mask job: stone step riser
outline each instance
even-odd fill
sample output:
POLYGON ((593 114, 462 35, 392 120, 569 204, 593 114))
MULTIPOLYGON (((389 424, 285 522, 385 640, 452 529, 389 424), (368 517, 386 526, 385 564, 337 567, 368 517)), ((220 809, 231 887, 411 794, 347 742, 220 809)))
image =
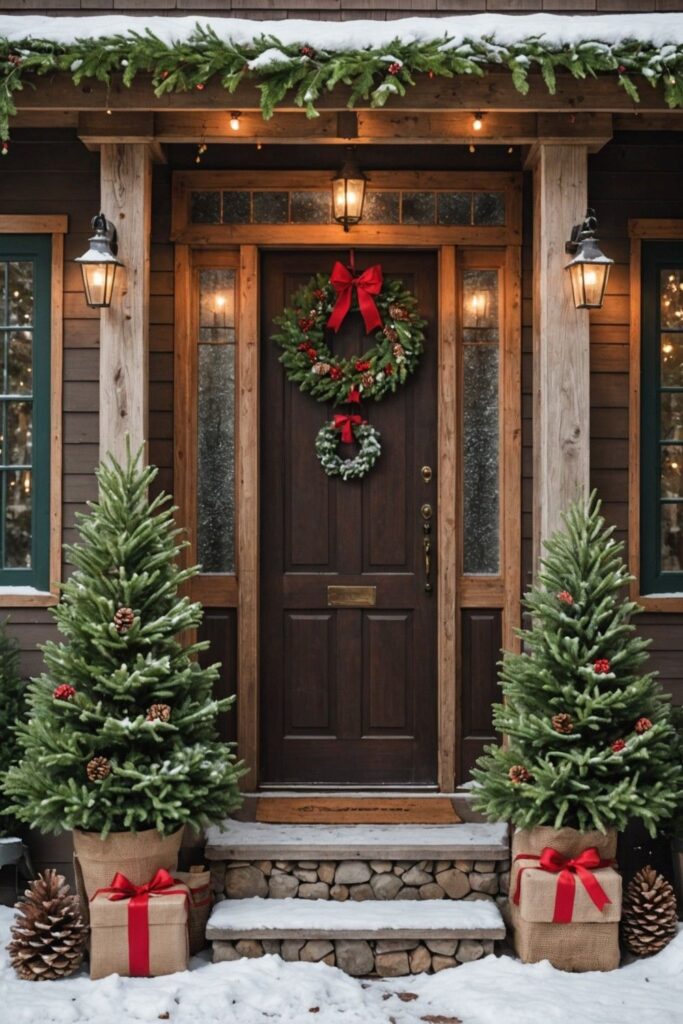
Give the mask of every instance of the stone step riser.
POLYGON ((425 941, 401 939, 376 940, 368 939, 237 939, 233 941, 213 941, 213 962, 234 961, 244 957, 255 958, 270 954, 280 955, 284 961, 322 962, 340 969, 353 976, 403 977, 412 974, 433 973, 481 958, 494 952, 494 940, 481 938, 429 940, 425 941))
POLYGON ((241 899, 255 897, 277 899, 287 898, 343 901, 350 900, 451 900, 484 899, 500 901, 508 894, 510 860, 488 861, 460 860, 423 860, 418 861, 404 860, 335 861, 327 860, 272 860, 212 862, 212 888, 218 898, 241 899))

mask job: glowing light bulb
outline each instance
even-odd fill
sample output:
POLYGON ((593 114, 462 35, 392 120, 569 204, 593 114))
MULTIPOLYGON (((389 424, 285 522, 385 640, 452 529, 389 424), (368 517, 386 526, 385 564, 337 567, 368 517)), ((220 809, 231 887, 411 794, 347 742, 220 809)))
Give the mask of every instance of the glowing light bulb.
POLYGON ((483 126, 483 114, 479 112, 474 114, 472 124, 472 129, 478 132, 482 130, 483 126))
POLYGON ((584 278, 586 285, 592 286, 596 284, 597 279, 596 272, 590 269, 586 269, 584 273, 584 278))
POLYGON ((226 302, 225 296, 221 295, 217 295, 215 300, 217 309, 222 311, 225 306, 226 302))
POLYGON ((240 112, 233 111, 230 116, 230 128, 234 131, 240 131, 240 112))
POLYGON ((101 270, 94 270, 92 277, 93 285, 97 287, 103 286, 105 281, 105 273, 101 270))

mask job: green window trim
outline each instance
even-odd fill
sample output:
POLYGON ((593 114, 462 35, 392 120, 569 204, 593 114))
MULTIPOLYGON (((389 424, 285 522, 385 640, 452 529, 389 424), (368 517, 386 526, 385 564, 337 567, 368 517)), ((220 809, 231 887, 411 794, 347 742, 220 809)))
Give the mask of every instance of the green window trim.
POLYGON ((683 412, 683 242, 643 241, 642 247, 641 411, 640 458, 640 590, 643 595, 680 595, 683 591, 683 528, 683 492, 683 418, 678 428, 679 413, 683 412), (673 317, 667 311, 673 304, 676 308, 673 317), (673 369, 668 368, 666 361, 671 358, 673 369), (680 314, 680 326, 675 318, 680 314), (680 543, 673 540, 681 535, 680 543))
MULTIPOLYGON (((0 381, 0 505, 2 512, 0 527, 0 587, 14 588, 25 587, 41 592, 49 591, 50 557, 50 437, 51 415, 51 262, 52 242, 50 234, 0 234, 0 338, 2 362, 0 381), (24 265, 32 263, 32 312, 22 314, 26 324, 10 312, 11 298, 20 291, 10 292, 11 265, 24 265), (11 488, 16 487, 31 495, 23 510, 24 520, 18 527, 19 540, 10 538, 11 518, 9 514, 11 488), (28 353, 26 381, 13 379, 12 345, 14 338, 19 349, 24 345, 28 353), (12 437, 20 433, 24 417, 24 459, 17 458, 11 447, 12 437)), ((17 298, 17 310, 23 308, 17 298)))

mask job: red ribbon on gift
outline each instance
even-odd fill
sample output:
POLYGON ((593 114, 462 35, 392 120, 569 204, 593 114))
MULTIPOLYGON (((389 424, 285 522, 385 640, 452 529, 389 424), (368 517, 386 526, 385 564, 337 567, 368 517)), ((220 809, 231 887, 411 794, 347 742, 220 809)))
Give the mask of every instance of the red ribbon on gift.
POLYGON ((382 268, 379 264, 371 266, 355 278, 352 272, 337 260, 330 276, 330 281, 338 296, 335 306, 327 323, 328 327, 337 333, 351 307, 353 289, 356 289, 359 308, 364 322, 366 334, 383 325, 378 309, 372 296, 380 294, 383 284, 382 268))
POLYGON ((341 441, 346 444, 351 444, 353 441, 353 425, 362 425, 363 419, 359 414, 336 414, 333 419, 334 428, 341 431, 341 441))
POLYGON ((590 898, 599 911, 612 902, 592 872, 597 869, 611 866, 612 860, 602 860, 596 847, 588 848, 575 858, 567 858, 552 847, 545 847, 540 855, 518 854, 514 860, 528 859, 538 861, 538 865, 528 865, 520 869, 513 901, 518 905, 520 901, 522 875, 526 869, 537 866, 541 870, 558 874, 553 923, 572 923, 576 884, 576 876, 578 876, 590 898))
POLYGON ((110 901, 129 900, 128 915, 129 970, 131 976, 143 977, 150 976, 149 921, 148 907, 150 896, 182 895, 187 899, 186 889, 172 889, 177 882, 166 869, 160 868, 150 881, 141 885, 134 885, 123 873, 117 872, 109 887, 97 890, 92 899, 101 893, 107 893, 110 901))

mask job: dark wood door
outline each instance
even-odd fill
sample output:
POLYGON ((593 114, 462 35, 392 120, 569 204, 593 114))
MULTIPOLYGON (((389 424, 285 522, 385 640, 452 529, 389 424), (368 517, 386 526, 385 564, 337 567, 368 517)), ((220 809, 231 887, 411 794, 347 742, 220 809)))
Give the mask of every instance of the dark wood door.
MULTIPOLYGON (((262 268, 261 514, 261 716, 263 784, 416 785, 436 782, 436 609, 435 556, 430 570, 434 589, 426 593, 421 506, 427 502, 433 507, 432 538, 436 535, 437 386, 436 254, 420 252, 362 252, 355 255, 358 270, 380 261, 386 277, 397 277, 417 296, 421 312, 428 321, 426 347, 417 372, 394 394, 362 405, 362 414, 381 432, 382 454, 365 479, 346 482, 326 476, 313 450, 316 432, 334 411, 289 383, 279 361, 273 322, 295 291, 317 271, 331 269, 335 258, 346 262, 349 254, 323 251, 265 253, 262 268), (368 609, 328 607, 329 585, 375 585, 376 605, 368 609), (432 467, 432 479, 426 483, 421 472, 424 466, 432 467)), ((363 353, 369 346, 359 313, 351 311, 331 345, 344 356, 363 353)))

